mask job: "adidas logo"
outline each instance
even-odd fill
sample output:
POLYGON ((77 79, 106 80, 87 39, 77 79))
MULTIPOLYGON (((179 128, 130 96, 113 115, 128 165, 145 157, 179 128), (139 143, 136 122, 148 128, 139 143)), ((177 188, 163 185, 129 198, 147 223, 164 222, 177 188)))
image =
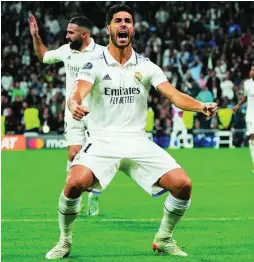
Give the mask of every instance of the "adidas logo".
POLYGON ((103 80, 112 80, 108 74, 104 76, 103 80))

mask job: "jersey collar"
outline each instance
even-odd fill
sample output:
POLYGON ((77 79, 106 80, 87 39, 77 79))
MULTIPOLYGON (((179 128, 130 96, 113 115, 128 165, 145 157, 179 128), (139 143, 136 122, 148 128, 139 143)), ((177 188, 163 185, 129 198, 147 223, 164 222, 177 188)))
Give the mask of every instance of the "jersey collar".
POLYGON ((91 41, 88 46, 81 51, 76 50, 72 50, 73 53, 81 53, 90 52, 94 50, 96 45, 92 37, 91 40, 91 41))
MULTIPOLYGON (((104 49, 103 54, 103 56, 105 61, 107 65, 116 65, 120 66, 119 62, 117 62, 109 52, 108 50, 108 46, 104 49)), ((124 68, 125 67, 128 65, 137 65, 138 63, 137 55, 135 51, 132 48, 132 54, 128 61, 124 64, 124 68)))

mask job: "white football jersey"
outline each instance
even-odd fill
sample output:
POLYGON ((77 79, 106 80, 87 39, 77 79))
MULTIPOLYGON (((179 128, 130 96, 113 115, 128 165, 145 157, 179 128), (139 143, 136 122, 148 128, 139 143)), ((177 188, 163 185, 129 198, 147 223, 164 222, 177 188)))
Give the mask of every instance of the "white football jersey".
POLYGON ((250 78, 244 82, 244 95, 247 96, 247 104, 246 119, 247 121, 251 121, 254 122, 254 80, 250 78))
POLYGON ((136 53, 132 49, 132 54, 130 58, 123 67, 112 57, 106 47, 100 56, 95 57, 85 65, 86 69, 78 76, 77 80, 85 80, 93 84, 88 103, 89 103, 88 126, 91 131, 100 131, 100 130, 116 132, 144 132, 147 115, 147 100, 151 84, 155 87, 168 80, 166 76, 160 68, 148 59, 136 53))
MULTIPOLYGON (((43 63, 49 64, 53 64, 59 62, 63 62, 64 64, 66 75, 66 99, 69 96, 73 88, 75 80, 82 67, 85 63, 85 62, 89 60, 91 55, 93 55, 97 53, 101 53, 103 51, 104 47, 95 43, 93 39, 91 39, 91 41, 89 45, 84 49, 81 52, 76 50, 71 49, 69 44, 62 45, 62 46, 55 50, 51 50, 46 52, 44 55, 43 59, 43 63)), ((66 108, 67 110, 67 105, 66 108)))

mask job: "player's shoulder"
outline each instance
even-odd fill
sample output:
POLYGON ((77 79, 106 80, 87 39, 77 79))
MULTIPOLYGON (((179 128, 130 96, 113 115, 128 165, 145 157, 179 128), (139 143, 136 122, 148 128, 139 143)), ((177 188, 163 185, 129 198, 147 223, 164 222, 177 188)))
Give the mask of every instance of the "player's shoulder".
POLYGON ((244 84, 250 85, 248 84, 254 84, 254 82, 250 77, 248 80, 247 78, 244 82, 244 84))
POLYGON ((254 82, 250 79, 246 79, 244 82, 244 89, 247 90, 253 83, 254 82))
POLYGON ((61 51, 71 52, 71 49, 69 43, 65 44, 64 44, 59 47, 59 49, 63 50, 61 51))
POLYGON ((101 64, 102 64, 104 58, 103 56, 103 52, 100 52, 96 53, 92 53, 86 61, 82 67, 82 69, 92 69, 96 68, 97 71, 99 67, 100 68, 101 68, 101 64))
POLYGON ((143 70, 147 71, 151 73, 152 71, 156 71, 158 68, 158 66, 149 59, 149 58, 137 53, 136 52, 137 65, 142 67, 143 69, 143 70))
POLYGON ((150 63, 151 62, 149 58, 142 55, 138 53, 135 53, 138 65, 139 64, 146 63, 150 63))
POLYGON ((99 44, 95 44, 94 51, 97 52, 103 52, 103 51, 105 48, 106 47, 99 44))

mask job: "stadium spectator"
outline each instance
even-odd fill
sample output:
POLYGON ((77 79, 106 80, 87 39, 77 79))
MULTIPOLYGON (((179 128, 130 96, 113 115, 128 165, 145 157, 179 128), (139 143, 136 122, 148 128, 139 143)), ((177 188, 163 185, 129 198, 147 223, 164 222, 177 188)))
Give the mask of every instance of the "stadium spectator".
POLYGON ((227 72, 224 81, 222 81, 220 85, 222 92, 222 97, 226 97, 231 100, 234 98, 234 91, 233 89, 234 85, 230 78, 230 74, 231 73, 227 72))
POLYGON ((8 92, 12 90, 13 86, 13 78, 9 71, 2 71, 2 75, 3 73, 1 80, 1 85, 4 90, 8 92))

